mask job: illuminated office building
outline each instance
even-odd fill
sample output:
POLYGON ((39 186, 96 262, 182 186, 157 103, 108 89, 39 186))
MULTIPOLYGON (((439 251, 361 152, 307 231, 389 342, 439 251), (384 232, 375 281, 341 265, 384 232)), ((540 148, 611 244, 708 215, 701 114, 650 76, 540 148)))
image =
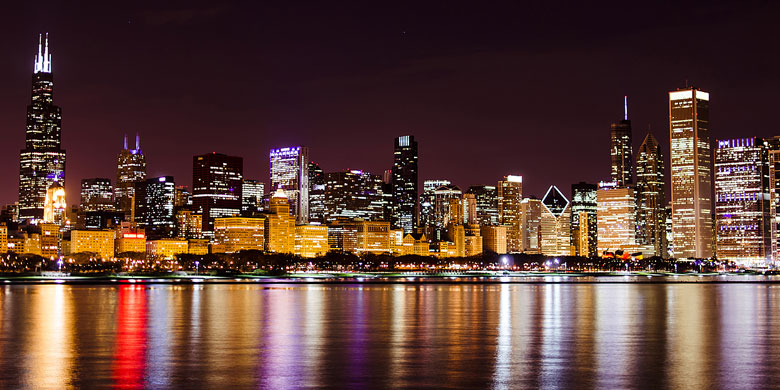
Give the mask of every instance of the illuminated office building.
POLYGON ((446 231, 450 223, 458 224, 462 224, 462 192, 459 187, 450 184, 439 187, 434 192, 434 216, 433 225, 426 228, 426 234, 428 238, 437 241, 446 239, 446 231))
POLYGON ((297 225, 295 228, 295 254, 304 258, 312 258, 325 255, 329 251, 328 236, 328 227, 324 225, 297 225))
POLYGON ((241 214, 242 198, 243 170, 243 158, 217 153, 209 153, 202 155, 193 156, 193 189, 192 194, 194 211, 203 216, 203 234, 209 237, 213 236, 213 218, 235 216, 241 214))
POLYGON ((146 253, 146 237, 144 228, 140 228, 133 222, 122 222, 116 232, 116 237, 114 242, 116 255, 133 252, 136 253, 146 253))
POLYGON ((187 185, 177 185, 175 189, 174 207, 179 208, 192 206, 192 196, 187 185))
POLYGON ((610 145, 611 163, 611 173, 612 181, 616 183, 620 187, 630 186, 633 182, 633 166, 632 135, 631 122, 628 118, 627 107, 627 97, 624 97, 624 119, 617 123, 611 124, 611 141, 610 145))
POLYGON ((40 255, 46 258, 50 258, 59 256, 61 247, 62 238, 62 234, 60 230, 60 225, 52 223, 39 223, 40 231, 40 246, 41 250, 40 255))
POLYGON ((436 180, 425 180, 423 184, 423 191, 419 198, 419 219, 418 226, 425 228, 426 232, 430 235, 435 225, 436 218, 435 201, 435 191, 441 187, 450 185, 452 183, 448 180, 444 180, 438 179, 436 180))
POLYGON ((367 220, 382 220, 384 212, 383 183, 380 176, 357 170, 352 170, 344 172, 326 173, 325 196, 324 201, 325 207, 324 220, 329 223, 339 219, 350 219, 359 218, 367 220))
POLYGON ((565 197, 557 187, 553 185, 548 190, 541 202, 543 206, 542 211, 540 228, 541 230, 541 248, 542 254, 549 256, 566 256, 570 255, 571 249, 571 240, 570 236, 571 232, 571 208, 569 200, 565 197))
POLYGON ((124 137, 124 146, 117 158, 117 177, 114 190, 114 197, 116 204, 116 210, 124 213, 129 218, 133 211, 135 191, 135 183, 146 181, 146 162, 145 157, 140 147, 140 137, 137 133, 136 138, 136 145, 134 149, 128 149, 127 136, 124 137))
POLYGON ((510 247, 510 234, 512 226, 507 224, 507 252, 514 253, 520 252, 530 254, 540 254, 542 249, 542 218, 544 206, 542 201, 534 197, 522 199, 520 203, 519 221, 520 219, 519 227, 520 233, 513 239, 517 240, 517 249, 513 250, 510 247))
POLYGON ((664 170, 664 159, 657 141, 649 132, 638 150, 636 162, 636 172, 637 176, 636 185, 637 211, 636 225, 637 231, 637 244, 651 250, 653 254, 668 258, 666 234, 666 208, 664 170))
POLYGON ((470 186, 467 191, 467 194, 473 194, 476 201, 476 223, 484 226, 489 225, 499 225, 498 198, 498 194, 496 186, 480 185, 478 186, 470 186))
POLYGON ((325 219, 325 206, 326 176, 317 163, 313 162, 309 162, 308 166, 309 186, 309 222, 324 223, 325 219))
POLYGON ((480 234, 483 239, 483 247, 484 251, 499 254, 503 254, 507 253, 507 231, 506 226, 498 225, 482 225, 480 228, 480 234))
POLYGON ((278 253, 289 253, 291 254, 295 252, 295 218, 290 215, 290 203, 284 190, 279 187, 270 199, 269 208, 270 213, 265 220, 265 247, 266 251, 278 253))
POLYGON ((780 137, 775 137, 764 140, 768 150, 768 168, 769 184, 770 206, 770 232, 771 258, 775 265, 780 261, 780 137))
POLYGON ((523 251, 523 244, 521 243, 523 232, 522 226, 521 203, 523 201, 522 192, 522 176, 513 175, 509 175, 497 184, 499 223, 507 227, 507 249, 509 253, 517 253, 523 251))
POLYGON ((392 171, 393 212, 391 216, 391 224, 393 228, 400 228, 404 230, 404 234, 413 232, 417 222, 418 180, 418 145, 413 136, 408 135, 399 137, 394 140, 394 161, 392 171))
POLYGON ((590 257, 597 255, 597 243, 598 239, 597 230, 597 201, 596 197, 597 185, 583 182, 572 184, 572 198, 571 202, 572 218, 571 222, 572 240, 572 244, 576 255, 590 257), (584 214, 585 218, 581 218, 584 214))
POLYGON ((669 92, 669 105, 671 152, 671 189, 673 242, 674 258, 708 258, 713 255, 712 186, 711 166, 712 162, 709 135, 709 93, 691 87, 669 92))
POLYGON ((477 224, 477 209, 476 196, 473 194, 467 193, 463 195, 463 201, 462 205, 463 215, 463 219, 462 223, 469 224, 477 224))
POLYGON ((5 254, 8 250, 8 229, 7 225, 3 222, 0 222, 0 255, 1 255, 5 254))
POLYGON ((174 209, 175 185, 173 177, 168 176, 152 178, 136 183, 135 194, 135 222, 141 226, 146 228, 148 235, 154 238, 161 237, 168 237, 173 235, 175 226, 174 209))
POLYGON ((113 188, 110 179, 104 178, 93 178, 89 179, 82 179, 81 184, 81 193, 79 209, 80 214, 93 211, 112 211, 115 209, 113 193, 113 188))
POLYGON ((772 260, 772 232, 768 151, 768 145, 763 140, 753 137, 740 139, 718 140, 715 152, 715 196, 716 218, 716 252, 718 259, 734 261, 749 265, 765 265, 772 260))
POLYGON ((295 217, 298 224, 304 224, 308 222, 309 212, 309 152, 307 147, 299 147, 289 147, 278 149, 271 149, 269 156, 270 158, 270 165, 271 193, 281 188, 291 204, 290 210, 295 217))
POLYGON ((43 36, 39 36, 38 52, 35 57, 34 70, 32 77, 32 93, 31 102, 27 109, 25 148, 20 151, 19 193, 19 219, 24 220, 38 220, 44 217, 44 204, 48 189, 56 183, 64 187, 65 182, 65 165, 66 153, 61 147, 61 108, 53 104, 53 80, 51 55, 49 54, 48 33, 44 40, 43 36))
POLYGON ((253 250, 262 251, 264 248, 264 236, 265 218, 245 217, 217 217, 214 222, 214 236, 213 253, 235 253, 244 250, 253 250))
POLYGON ((345 221, 337 224, 339 229, 335 231, 342 235, 338 240, 341 244, 341 249, 347 252, 358 254, 368 253, 379 254, 391 253, 391 234, 390 223, 385 221, 371 221, 358 220, 354 221, 345 221))
POLYGON ((100 259, 109 259, 114 257, 115 243, 115 231, 111 230, 71 230, 70 253, 95 253, 100 259))
POLYGON ((265 187, 264 183, 257 180, 245 179, 244 178, 242 186, 242 212, 250 215, 260 210, 261 210, 263 197, 265 193, 265 187))
POLYGON ((192 239, 199 239, 203 237, 202 228, 203 224, 202 219, 202 215, 196 213, 192 210, 188 208, 178 208, 175 213, 176 228, 177 232, 177 237, 192 239))
POLYGON ((606 252, 612 252, 619 250, 626 252, 633 252, 637 251, 635 222, 636 212, 636 207, 634 190, 629 187, 620 187, 616 182, 601 182, 597 193, 597 209, 598 255, 602 255, 606 252))

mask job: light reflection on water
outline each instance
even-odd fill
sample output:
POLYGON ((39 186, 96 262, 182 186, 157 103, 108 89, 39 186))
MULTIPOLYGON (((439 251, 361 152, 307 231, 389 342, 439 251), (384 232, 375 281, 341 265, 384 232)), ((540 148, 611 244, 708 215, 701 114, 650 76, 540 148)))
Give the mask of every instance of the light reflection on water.
POLYGON ((254 284, 185 286, 167 285, 79 286, 64 285, 6 286, 0 289, 0 388, 87 388, 104 387, 137 388, 499 388, 766 388, 780 382, 779 285, 752 284, 499 284, 479 285, 262 285, 254 284))

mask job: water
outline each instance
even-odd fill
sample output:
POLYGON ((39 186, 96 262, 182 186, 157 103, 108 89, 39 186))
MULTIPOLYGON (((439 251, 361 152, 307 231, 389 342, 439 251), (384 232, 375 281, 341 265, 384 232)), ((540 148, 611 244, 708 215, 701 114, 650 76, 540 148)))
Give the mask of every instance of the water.
POLYGON ((580 389, 629 388, 764 388, 780 386, 780 285, 768 284, 564 284, 331 285, 260 285, 256 284, 83 286, 79 285, 13 285, 0 287, 0 388, 265 388, 274 389, 303 388, 576 388, 580 389))

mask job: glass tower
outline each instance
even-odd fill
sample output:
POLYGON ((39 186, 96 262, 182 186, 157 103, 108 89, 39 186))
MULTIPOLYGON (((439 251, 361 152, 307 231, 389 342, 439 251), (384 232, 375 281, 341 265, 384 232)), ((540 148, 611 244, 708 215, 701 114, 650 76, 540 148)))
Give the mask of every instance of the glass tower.
POLYGON ((638 245, 652 247, 655 254, 664 258, 668 256, 666 234, 666 208, 664 170, 664 159, 657 141, 649 132, 638 150, 636 162, 637 182, 636 188, 637 206, 637 219, 636 224, 638 245))
POLYGON ((416 223, 418 192, 418 145, 413 136, 409 135, 405 135, 395 139, 394 144, 394 161, 392 171, 392 188, 393 210, 391 222, 392 227, 403 229, 404 234, 413 233, 416 223))
POLYGON ((32 76, 32 93, 31 104, 27 107, 26 134, 25 148, 20 151, 19 201, 19 218, 23 220, 38 220, 43 218, 45 200, 48 189, 53 186, 65 186, 65 151, 61 149, 61 108, 53 104, 53 84, 52 63, 48 45, 48 34, 39 36, 38 52, 35 57, 34 72, 32 76))
POLYGON ((117 177, 114 191, 114 195, 117 211, 122 212, 128 217, 131 215, 135 193, 135 184, 146 180, 146 164, 145 157, 140 147, 140 137, 136 133, 136 144, 135 149, 128 149, 127 134, 124 138, 124 146, 117 158, 117 177))
POLYGON ((632 135, 631 122, 628 118, 627 109, 627 97, 624 97, 624 119, 611 125, 611 146, 610 150, 611 158, 611 173, 612 181, 616 182, 619 187, 630 186, 633 182, 633 168, 632 135))
POLYGON ((597 255, 597 244, 598 240, 597 223, 597 185, 583 182, 572 185, 572 199, 571 203, 572 215, 571 227, 572 231, 572 244, 575 248, 575 253, 579 255, 592 257, 597 255))
POLYGON ((192 194, 194 211, 202 216, 202 229, 204 234, 210 236, 213 232, 213 218, 240 215, 242 204, 243 162, 242 157, 236 157, 218 153, 209 153, 204 155, 193 156, 193 187, 192 194))
POLYGON ((270 160, 270 174, 271 186, 270 193, 282 188, 290 203, 290 212, 296 216, 296 222, 299 224, 307 224, 309 215, 309 175, 308 171, 309 163, 309 156, 308 147, 289 147, 278 149, 271 149, 269 156, 270 160))

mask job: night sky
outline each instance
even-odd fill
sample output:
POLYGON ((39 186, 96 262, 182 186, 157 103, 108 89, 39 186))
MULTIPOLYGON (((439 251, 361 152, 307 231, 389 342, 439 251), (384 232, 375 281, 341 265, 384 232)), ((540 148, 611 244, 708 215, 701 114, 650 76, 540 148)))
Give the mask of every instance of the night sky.
POLYGON ((507 173, 524 175, 524 194, 541 196, 554 183, 568 196, 572 182, 604 180, 609 176, 609 124, 622 118, 623 96, 628 95, 636 150, 649 127, 661 143, 669 167, 667 92, 688 82, 711 93, 711 139, 780 135, 774 117, 780 85, 777 23, 780 5, 770 2, 711 2, 659 5, 631 2, 562 4, 558 2, 386 2, 366 1, 351 3, 282 1, 255 3, 188 2, 144 5, 139 2, 54 3, 17 1, 4 5, 0 36, 0 167, 0 204, 17 200, 19 150, 24 147, 25 119, 38 32, 49 32, 55 82, 55 101, 63 110, 63 146, 67 151, 67 186, 70 203, 77 203, 80 179, 91 177, 115 178, 116 160, 124 133, 140 134, 150 176, 173 175, 178 184, 191 185, 193 155, 214 151, 244 157, 244 177, 268 180, 268 148, 298 145, 310 146, 310 156, 327 172, 359 168, 378 174, 392 166, 393 137, 412 133, 419 142, 420 179, 447 178, 464 189, 471 184, 493 184, 507 173))

